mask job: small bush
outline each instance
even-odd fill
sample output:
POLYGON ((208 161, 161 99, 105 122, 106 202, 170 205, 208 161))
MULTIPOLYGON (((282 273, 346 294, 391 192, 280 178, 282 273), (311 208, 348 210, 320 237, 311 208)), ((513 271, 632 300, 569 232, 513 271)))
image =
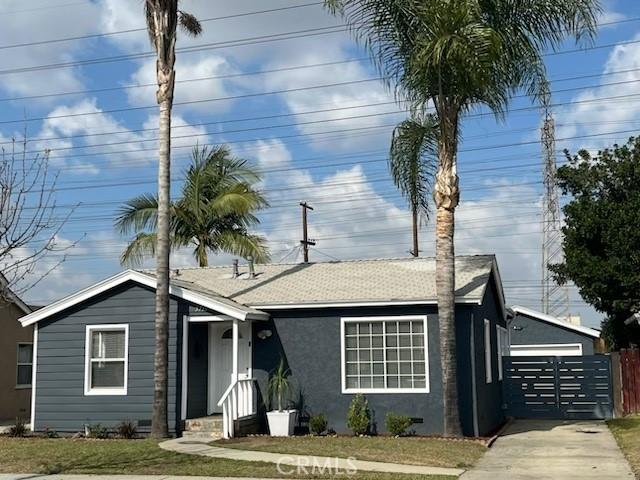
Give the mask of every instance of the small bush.
POLYGON ((399 436, 404 435, 409 427, 411 426, 412 422, 411 418, 405 415, 401 415, 390 412, 386 415, 385 424, 386 428, 388 432, 395 436, 399 436))
POLYGON ((45 427, 44 431, 43 432, 43 436, 50 439, 58 438, 59 436, 56 430, 50 429, 49 427, 45 427))
POLYGON ((109 438, 109 432, 107 428, 98 423, 99 424, 91 424, 87 426, 88 438, 105 439, 109 438))
POLYGON ((117 433, 120 438, 127 439, 132 439, 136 438, 138 433, 137 431, 137 427, 135 423, 129 420, 125 420, 120 423, 117 428, 117 433))
POLYGON ((368 433, 371 419, 371 414, 369 408, 368 402, 362 394, 357 394, 353 399, 349 407, 347 419, 347 427, 353 431, 354 435, 359 436, 364 435, 368 433))
POLYGON ((327 428, 328 422, 323 414, 317 414, 319 415, 314 415, 310 417, 309 424, 309 428, 312 433, 316 435, 321 435, 327 428))
POLYGON ((64 469, 61 464, 57 463, 48 463, 48 462, 41 465, 39 469, 38 473, 45 475, 56 475, 62 473, 64 469))
POLYGON ((23 419, 17 418, 15 424, 11 426, 7 434, 12 437, 24 437, 27 432, 27 425, 23 419))

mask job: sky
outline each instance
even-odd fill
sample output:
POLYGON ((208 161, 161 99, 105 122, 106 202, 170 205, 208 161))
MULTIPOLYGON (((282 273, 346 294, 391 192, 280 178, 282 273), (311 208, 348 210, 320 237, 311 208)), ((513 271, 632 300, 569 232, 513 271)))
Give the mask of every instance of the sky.
MULTIPOLYGON (((300 262, 300 200, 315 207, 309 216, 309 233, 317 243, 310 255, 312 261, 364 258, 407 257, 410 247, 410 214, 388 175, 387 156, 392 127, 406 117, 362 48, 355 44, 343 24, 312 0, 184 0, 180 7, 202 20, 203 34, 195 39, 180 34, 177 44, 176 84, 172 139, 172 194, 177 196, 193 145, 227 144, 237 156, 250 160, 263 175, 262 187, 272 206, 259 214, 261 223, 256 232, 268 237, 273 262, 300 262)), ((3 28, 0 32, 0 142, 5 150, 27 131, 27 157, 49 148, 51 168, 59 173, 55 191, 59 219, 69 216, 58 237, 58 245, 72 245, 64 262, 24 295, 29 302, 43 305, 120 271, 119 258, 128 241, 112 227, 120 204, 138 194, 156 192, 157 107, 155 103, 155 63, 144 27, 142 0, 0 0, 3 28)), ((504 119, 498 120, 485 109, 472 110, 463 121, 459 160, 461 203, 456 216, 456 253, 461 254, 496 253, 508 303, 540 309, 542 256, 540 111, 527 97, 517 95, 504 119)), ((627 0, 606 0, 597 37, 591 46, 568 42, 559 53, 547 53, 545 60, 552 85, 559 165, 563 163, 562 149, 598 149, 627 139, 640 125, 640 4, 627 0)), ((588 306, 571 286, 570 312, 582 315, 585 325, 598 326, 602 315, 588 306)), ((431 218, 420 230, 422 255, 434 255, 434 222, 431 218)), ((190 249, 172 254, 172 268, 195 265, 190 249)), ((33 275, 40 275, 58 263, 63 252, 53 252, 39 264, 33 275)), ((230 264, 232 256, 211 255, 210 264, 230 264)))

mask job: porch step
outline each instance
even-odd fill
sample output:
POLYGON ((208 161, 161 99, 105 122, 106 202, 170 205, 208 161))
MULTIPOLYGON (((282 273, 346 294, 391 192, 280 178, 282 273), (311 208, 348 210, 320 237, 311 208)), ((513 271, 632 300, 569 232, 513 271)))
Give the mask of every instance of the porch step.
POLYGON ((196 436, 201 437, 207 437, 215 439, 222 437, 223 427, 223 423, 222 415, 214 415, 209 416, 185 420, 185 426, 183 436, 188 437, 186 436, 192 437, 196 436))

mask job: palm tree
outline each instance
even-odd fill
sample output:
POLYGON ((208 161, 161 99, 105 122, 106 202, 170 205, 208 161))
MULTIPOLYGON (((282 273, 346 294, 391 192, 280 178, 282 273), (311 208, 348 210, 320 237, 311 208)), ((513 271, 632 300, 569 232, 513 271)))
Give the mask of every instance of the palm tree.
POLYGON ((393 131, 389 155, 389 167, 394 184, 398 187, 409 203, 412 215, 412 228, 413 248, 411 252, 414 257, 419 257, 418 225, 421 220, 427 220, 429 213, 429 198, 432 192, 432 181, 435 170, 437 151, 437 119, 435 115, 422 112, 415 112, 410 118, 400 123, 393 131))
POLYGON ((443 382, 444 435, 461 436, 461 430, 458 406, 455 325, 455 297, 454 214, 459 201, 459 188, 457 170, 457 154, 461 119, 472 108, 488 107, 499 118, 503 115, 513 95, 521 89, 538 100, 548 85, 542 51, 557 50, 568 37, 592 39, 595 35, 597 18, 601 10, 596 0, 324 0, 330 11, 341 15, 349 25, 356 39, 369 48, 377 66, 390 85, 395 85, 397 97, 420 107, 433 106, 439 120, 438 143, 438 164, 434 187, 436 213, 436 278, 440 336, 441 365, 443 382))
POLYGON ((156 52, 156 68, 158 88, 156 98, 159 105, 158 186, 158 214, 156 260, 157 278, 155 312, 156 344, 154 362, 154 398, 152 420, 152 435, 157 438, 168 437, 167 397, 168 378, 169 251, 170 155, 171 115, 175 82, 175 46, 178 23, 187 34, 195 36, 201 33, 201 25, 195 17, 178 9, 178 0, 144 0, 144 10, 149 38, 156 52))
MULTIPOLYGON (((227 146, 205 147, 195 147, 192 151, 193 162, 186 172, 180 199, 170 204, 170 243, 173 250, 193 245, 193 253, 201 268, 208 266, 208 253, 224 252, 264 262, 269 260, 265 238, 248 233, 248 228, 260 223, 253 212, 268 206, 268 202, 253 186, 262 179, 245 160, 232 157, 227 146)), ((116 220, 116 226, 123 235, 136 234, 121 256, 121 264, 126 265, 138 265, 147 257, 155 255, 157 237, 158 203, 157 198, 150 194, 144 194, 130 200, 122 207, 116 220)))

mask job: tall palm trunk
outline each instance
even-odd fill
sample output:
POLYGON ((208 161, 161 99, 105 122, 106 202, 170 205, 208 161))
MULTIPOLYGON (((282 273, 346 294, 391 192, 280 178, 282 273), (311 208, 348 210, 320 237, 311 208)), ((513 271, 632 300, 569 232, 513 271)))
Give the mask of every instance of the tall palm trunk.
POLYGON ((436 222, 436 281, 440 338, 440 354, 443 386, 444 432, 445 436, 462 436, 458 400, 455 311, 455 255, 454 242, 455 210, 459 200, 458 178, 456 172, 457 128, 458 122, 456 114, 448 116, 443 114, 441 125, 442 134, 439 147, 439 167, 435 178, 434 198, 437 211, 436 222))
POLYGON ((155 305, 156 346, 154 360, 154 402, 152 418, 152 435, 157 438, 168 437, 167 397, 168 393, 168 346, 169 324, 169 288, 170 276, 169 265, 170 243, 170 170, 171 130, 171 114, 174 90, 175 35, 167 46, 169 50, 166 63, 158 60, 157 65, 157 80, 158 84, 157 99, 159 106, 159 145, 157 239, 156 254, 156 271, 157 283, 155 305))
POLYGON ((418 206, 416 202, 412 202, 412 231, 413 245, 413 249, 411 253, 414 257, 419 257, 419 250, 418 227, 419 216, 418 211, 418 206))

